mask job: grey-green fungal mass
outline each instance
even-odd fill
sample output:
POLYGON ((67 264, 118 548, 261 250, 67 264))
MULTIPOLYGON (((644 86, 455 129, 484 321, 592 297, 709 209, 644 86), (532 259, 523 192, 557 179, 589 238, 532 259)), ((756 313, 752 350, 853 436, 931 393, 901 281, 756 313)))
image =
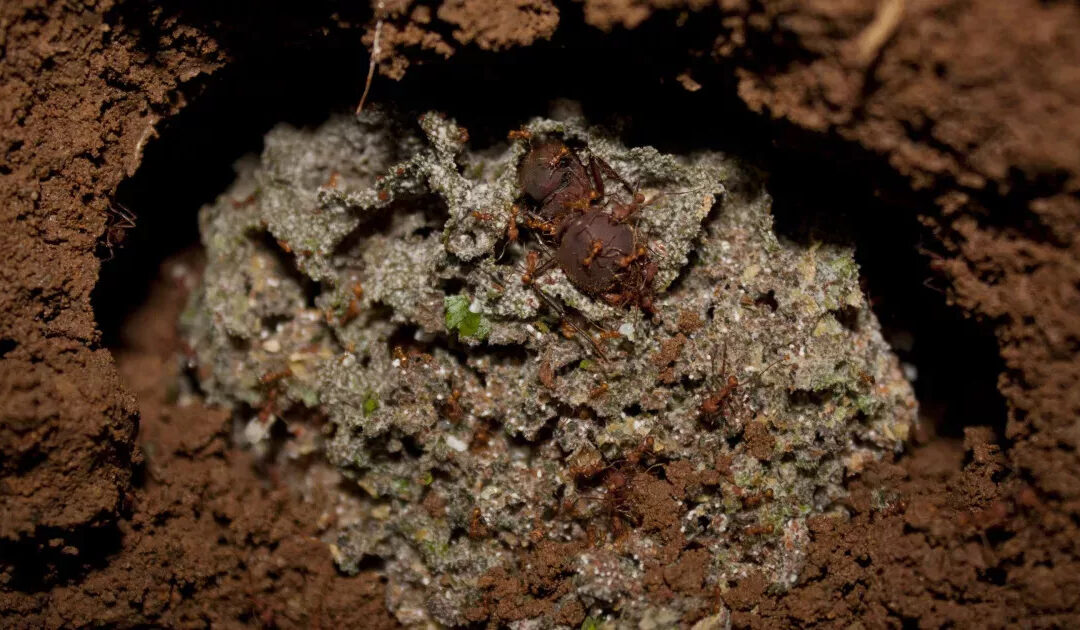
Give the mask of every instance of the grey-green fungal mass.
MULTIPOLYGON (((761 571, 781 590, 796 580, 808 542, 806 518, 820 513, 842 516, 843 477, 901 446, 915 420, 915 399, 864 298, 850 247, 781 242, 773 232, 769 196, 759 175, 724 154, 665 155, 649 147, 630 148, 578 118, 532 120, 525 128, 534 138, 557 135, 609 163, 647 197, 635 227, 657 264, 655 318, 589 298, 575 289, 555 266, 530 287, 521 282, 527 250, 547 255, 539 238, 525 227, 516 176, 526 141, 470 150, 463 129, 435 112, 413 120, 371 111, 360 118, 337 116, 313 131, 281 126, 269 133, 261 159, 240 162, 234 187, 199 215, 207 262, 203 280, 182 320, 208 400, 235 409, 240 438, 268 458, 288 456, 311 471, 297 482, 304 493, 339 477, 346 486, 323 530, 340 569, 350 573, 375 557, 389 580, 387 605, 406 624, 460 624, 485 600, 484 579, 545 541, 580 542, 558 597, 580 603, 585 627, 654 625, 702 606, 702 596, 680 591, 654 602, 643 578, 670 546, 706 550, 703 592, 761 571), (684 482, 658 507, 637 501, 650 483, 675 488, 676 471, 684 482), (507 224, 520 220, 520 242, 506 243, 507 224), (582 334, 593 335, 604 351, 599 356, 582 334)), ((555 619, 539 616, 514 622, 517 627, 553 627, 555 619)))

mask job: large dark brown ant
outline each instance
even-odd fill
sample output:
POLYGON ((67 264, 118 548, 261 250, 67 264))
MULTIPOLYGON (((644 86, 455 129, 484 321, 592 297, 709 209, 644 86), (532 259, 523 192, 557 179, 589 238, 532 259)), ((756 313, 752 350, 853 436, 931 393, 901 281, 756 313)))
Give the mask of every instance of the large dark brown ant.
POLYGON ((644 197, 601 158, 590 154, 587 165, 576 151, 560 140, 551 139, 533 145, 523 159, 518 172, 519 187, 535 208, 531 217, 527 217, 526 226, 538 231, 554 250, 553 258, 539 267, 533 267, 528 275, 529 283, 553 265, 557 265, 576 288, 590 297, 603 299, 610 304, 618 306, 637 306, 647 313, 653 314, 653 281, 659 267, 649 257, 647 248, 640 244, 637 232, 627 221, 644 205, 644 197), (601 205, 605 199, 604 176, 619 182, 629 194, 631 200, 627 204, 614 201, 601 205))

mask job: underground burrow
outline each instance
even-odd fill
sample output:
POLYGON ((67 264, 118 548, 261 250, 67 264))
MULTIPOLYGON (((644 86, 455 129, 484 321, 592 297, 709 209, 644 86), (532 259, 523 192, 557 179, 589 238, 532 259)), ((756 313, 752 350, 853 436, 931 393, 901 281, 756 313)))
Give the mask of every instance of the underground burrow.
MULTIPOLYGON (((956 439, 968 422, 992 425, 1000 437, 1006 414, 995 384, 1000 369, 992 337, 977 323, 958 316, 934 287, 935 278, 920 249, 930 248, 908 205, 920 202, 871 159, 828 139, 794 138, 743 111, 730 94, 688 94, 677 84, 641 91, 642 76, 661 75, 664 54, 654 55, 648 65, 603 63, 625 50, 617 41, 610 48, 566 49, 557 41, 550 47, 500 57, 505 66, 491 67, 457 58, 450 73, 437 66, 420 67, 401 83, 377 85, 376 103, 395 103, 397 111, 439 110, 469 130, 470 145, 495 151, 508 133, 549 112, 552 94, 578 101, 587 120, 622 127, 613 135, 629 146, 650 146, 679 156, 707 150, 737 156, 755 183, 768 186, 779 239, 799 248, 854 246, 860 292, 881 325, 881 331, 914 387, 923 423, 942 439, 956 439), (606 67, 631 67, 635 70, 597 76, 590 63, 556 64, 563 69, 557 77, 543 74, 552 53, 606 67), (484 99, 493 84, 514 100, 484 99), (663 111, 682 111, 678 118, 664 117, 663 111)), ((164 264, 183 252, 199 257, 198 210, 226 190, 234 178, 233 164, 243 155, 259 153, 266 133, 282 120, 309 132, 324 124, 331 112, 347 112, 356 91, 347 87, 327 89, 305 69, 327 66, 335 51, 327 50, 295 63, 295 73, 280 73, 277 59, 253 60, 215 77, 193 104, 162 128, 161 137, 149 146, 142 167, 118 192, 117 200, 136 215, 136 224, 105 268, 94 299, 106 344, 122 353, 128 316, 140 307, 164 264)), ((673 556, 689 562, 709 546, 701 540, 681 541, 652 521, 654 514, 634 506, 669 491, 681 466, 643 439, 571 462, 575 449, 562 453, 564 467, 580 467, 567 487, 551 490, 556 501, 531 518, 535 532, 543 522, 557 522, 571 486, 579 505, 572 510, 595 512, 573 520, 594 524, 606 522, 608 543, 653 526, 649 543, 677 547, 673 556)), ((470 562, 499 528, 491 512, 478 515, 454 497, 434 496, 425 511, 456 510, 440 534, 420 540, 422 563, 438 576, 449 564, 470 562), (469 545, 469 552, 454 556, 453 548, 469 545)), ((361 474, 319 470, 328 483, 362 486, 348 493, 351 508, 372 511, 395 501, 422 506, 433 488, 454 488, 453 469, 435 467, 419 470, 420 483, 394 489, 395 480, 365 480, 361 474), (397 491, 400 497, 375 505, 371 499, 397 491)), ((452 340, 431 344, 419 330, 399 326, 382 347, 387 355, 419 338, 418 353, 440 356, 464 369, 472 356, 512 370, 538 357, 538 352, 490 351, 452 340)), ((739 523, 744 535, 763 539, 739 553, 764 559, 776 545, 762 515, 779 493, 765 483, 747 492, 736 512, 747 510, 759 515, 739 523)), ((430 448, 414 434, 388 434, 393 446, 373 451, 374 466, 387 466, 401 478, 430 448)), ((468 432, 472 443, 483 431, 504 438, 507 454, 533 449, 533 458, 558 452, 535 447, 551 437, 552 426, 501 436, 501 423, 482 418, 468 432)), ((344 571, 392 554, 356 543, 364 538, 355 532, 336 543, 344 571)), ((625 558, 612 554, 599 558, 591 569, 634 575, 625 558)), ((754 307, 765 312, 784 306, 773 291, 753 294, 754 307)), ((517 524, 499 541, 509 549, 528 549, 517 524)), ((603 615, 614 594, 592 593, 588 610, 603 615)), ((362 413, 386 405, 366 391, 355 391, 362 413)), ((720 389, 687 369, 688 390, 720 389)), ((578 535, 568 530, 537 537, 570 546, 578 535)), ((444 609, 415 614, 462 615, 464 605, 449 601, 444 609)), ((259 238, 259 246, 288 263, 274 239, 259 238)), ((701 509, 692 520, 703 531, 717 515, 701 509)), ((281 450, 290 438, 279 430, 267 443, 271 451, 281 450)), ((184 378, 193 395, 201 396, 195 365, 184 378)), ((448 385, 441 413, 453 416, 454 387, 448 385)), ((722 438, 730 446, 749 441, 744 429, 722 438)), ((444 287, 456 296, 467 279, 451 276, 444 287)), ((622 414, 632 420, 644 414, 640 406, 627 405, 622 414)), ((257 416, 259 404, 238 405, 244 417, 257 416)), ((473 370, 462 375, 482 382, 493 377, 473 370)), ((711 339, 710 352, 718 356, 729 350, 711 339)), ((560 415, 582 411, 563 400, 560 415)), ((320 287, 309 284, 300 290, 308 300, 320 287)), ((310 426, 320 430, 326 419, 310 419, 310 426)), ((591 418, 598 425, 611 426, 611 418, 591 418)), ((844 312, 837 311, 833 319, 844 327, 844 312)), ((246 439, 238 422, 237 443, 246 439)), ((594 361, 583 355, 575 365, 594 361)), ((402 584, 420 579, 400 576, 402 584)), ((489 560, 483 571, 498 569, 489 560)), ((706 361, 715 372, 715 356, 706 361)))

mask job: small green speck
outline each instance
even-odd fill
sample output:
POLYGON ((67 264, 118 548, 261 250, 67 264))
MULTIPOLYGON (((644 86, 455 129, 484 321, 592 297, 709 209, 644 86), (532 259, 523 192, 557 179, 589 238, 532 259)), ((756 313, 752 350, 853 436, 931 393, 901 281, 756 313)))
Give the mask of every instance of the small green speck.
POLYGON ((448 544, 444 542, 437 542, 429 540, 425 540, 422 544, 427 555, 436 561, 440 560, 448 555, 450 551, 450 548, 448 544))
POLYGON ((190 300, 181 314, 179 319, 181 328, 186 329, 193 328, 200 313, 200 309, 202 306, 201 302, 197 300, 190 300))
POLYGON ((579 630, 599 630, 601 626, 601 622, 600 619, 593 617, 587 617, 583 622, 579 630))
POLYGON ((319 392, 313 388, 301 385, 297 385, 291 389, 294 390, 290 393, 294 395, 307 407, 312 408, 318 407, 319 402, 319 392))
POLYGON ((379 404, 378 400, 373 394, 369 394, 363 404, 363 413, 364 417, 368 417, 379 408, 379 404))
POLYGON ((860 395, 855 398, 855 404, 858 410, 865 415, 872 415, 878 406, 879 404, 873 397, 860 395))

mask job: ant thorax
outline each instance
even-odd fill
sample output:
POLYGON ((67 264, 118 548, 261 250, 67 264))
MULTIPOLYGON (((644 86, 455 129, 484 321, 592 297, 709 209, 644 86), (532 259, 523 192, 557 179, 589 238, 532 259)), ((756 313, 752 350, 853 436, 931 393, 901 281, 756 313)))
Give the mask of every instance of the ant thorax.
MULTIPOLYGON (((461 624, 468 604, 490 596, 479 578, 497 567, 519 572, 538 545, 570 545, 563 569, 591 611, 635 626, 651 603, 632 590, 668 545, 692 545, 708 556, 707 587, 758 572, 780 588, 790 585, 806 547, 806 518, 832 508, 844 493, 844 476, 902 445, 916 414, 913 394, 861 291, 851 246, 781 241, 773 232, 766 182, 735 158, 706 150, 678 156, 626 145, 614 135, 578 119, 533 119, 519 129, 471 134, 440 113, 414 118, 369 108, 359 117, 335 117, 316 129, 276 128, 266 137, 264 155, 239 163, 237 184, 199 214, 207 268, 182 322, 193 376, 208 399, 233 409, 237 436, 305 493, 331 472, 350 488, 333 494, 335 519, 322 530, 340 568, 352 572, 376 557, 412 620, 461 624), (469 136, 508 138, 482 146, 470 145, 469 136)), ((664 606, 705 605, 691 597, 664 606)))

